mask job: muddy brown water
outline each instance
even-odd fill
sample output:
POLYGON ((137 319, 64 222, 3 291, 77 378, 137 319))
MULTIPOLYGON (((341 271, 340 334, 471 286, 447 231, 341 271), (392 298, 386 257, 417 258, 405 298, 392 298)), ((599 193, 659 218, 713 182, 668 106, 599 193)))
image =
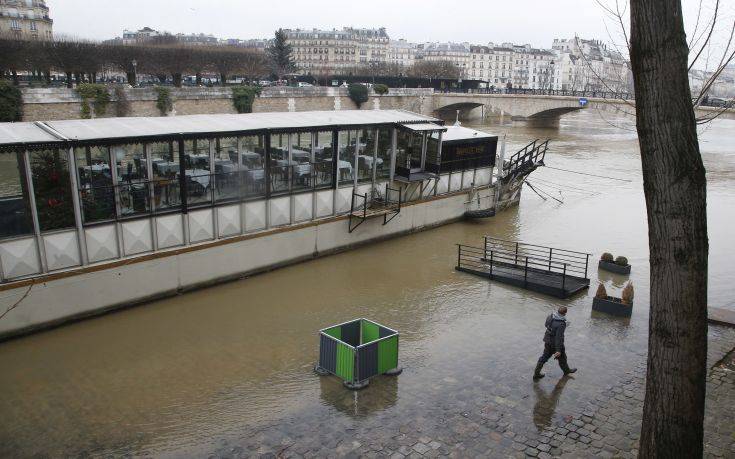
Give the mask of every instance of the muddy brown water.
MULTIPOLYGON (((615 181, 546 168, 533 172, 530 183, 563 201, 543 200, 526 188, 520 206, 488 220, 461 222, 115 313, 0 344, 0 457, 91 455, 202 455, 229 439, 237 441, 266 426, 317 426, 326 421, 335 428, 360 428, 379 416, 407 423, 425 406, 443 407, 472 401, 474 388, 486 383, 500 397, 523 406, 514 422, 541 425, 579 405, 586 395, 629 370, 629 362, 645 354, 648 308, 648 283, 646 218, 636 137, 629 119, 601 119, 593 112, 565 116, 558 129, 539 129, 516 124, 477 126, 490 132, 507 133, 510 153, 532 138, 551 138, 548 166, 631 180, 615 181), (610 318, 590 311, 594 288, 568 301, 557 300, 455 271, 456 243, 477 244, 485 234, 593 253, 595 260, 604 250, 629 257, 636 294, 633 316, 630 320, 610 318), (365 391, 354 393, 343 389, 335 378, 319 378, 311 371, 317 355, 317 329, 358 317, 368 317, 400 331, 400 362, 406 371, 396 379, 379 378, 365 391), (547 394, 532 386, 528 377, 540 351, 544 317, 558 304, 569 304, 571 325, 567 336, 570 363, 581 368, 578 378, 552 393, 554 409, 549 413, 530 408, 547 394)), ((710 305, 735 309, 733 226, 735 222, 735 120, 714 122, 702 133, 700 143, 707 172, 710 245, 710 305)), ((619 293, 626 278, 597 271, 590 269, 593 286, 603 280, 611 293, 619 293)))

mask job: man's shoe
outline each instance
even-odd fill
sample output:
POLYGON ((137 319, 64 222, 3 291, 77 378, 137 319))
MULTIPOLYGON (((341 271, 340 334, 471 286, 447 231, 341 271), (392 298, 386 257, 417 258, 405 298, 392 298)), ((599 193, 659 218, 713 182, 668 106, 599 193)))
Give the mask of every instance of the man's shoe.
POLYGON ((567 371, 563 373, 566 375, 572 374, 576 372, 577 372, 577 370, 576 368, 572 368, 567 371))
POLYGON ((543 363, 537 363, 537 365, 534 370, 533 379, 536 380, 543 378, 546 375, 540 372, 543 367, 543 363))

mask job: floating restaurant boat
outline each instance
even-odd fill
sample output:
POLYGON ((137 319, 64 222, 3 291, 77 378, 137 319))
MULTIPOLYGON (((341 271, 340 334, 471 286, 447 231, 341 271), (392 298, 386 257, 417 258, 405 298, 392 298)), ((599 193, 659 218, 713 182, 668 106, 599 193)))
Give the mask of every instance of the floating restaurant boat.
POLYGON ((469 191, 492 190, 497 137, 482 135, 483 146, 455 144, 459 139, 441 120, 401 110, 340 111, 204 115, 139 118, 113 118, 0 124, 0 311, 19 303, 0 320, 1 337, 259 272, 361 244, 454 221, 464 216, 469 191))

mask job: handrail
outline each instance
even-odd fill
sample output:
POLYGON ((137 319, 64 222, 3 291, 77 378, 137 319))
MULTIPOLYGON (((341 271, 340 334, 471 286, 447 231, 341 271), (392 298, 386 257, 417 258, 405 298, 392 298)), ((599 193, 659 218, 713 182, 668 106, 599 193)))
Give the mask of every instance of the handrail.
POLYGON ((561 249, 556 249, 552 247, 529 244, 517 241, 510 241, 485 235, 484 242, 484 247, 486 251, 489 249, 503 253, 512 253, 514 257, 514 263, 517 263, 518 257, 524 257, 533 259, 535 261, 544 261, 544 266, 548 266, 548 271, 563 265, 565 270, 570 268, 575 272, 583 273, 586 279, 589 266, 589 258, 591 254, 561 249))
MULTIPOLYGON (((552 248, 548 246, 543 246, 535 244, 527 243, 520 241, 512 241, 494 237, 492 236, 485 236, 485 240, 486 239, 501 241, 516 244, 516 243, 528 246, 538 247, 545 248, 552 248)), ((593 255, 589 253, 575 251, 564 249, 553 248, 555 251, 561 251, 579 254, 582 255, 593 255)))
POLYGON ((492 273, 493 267, 497 264, 507 264, 524 269, 524 278, 527 278, 529 268, 536 269, 543 268, 544 271, 551 273, 562 274, 563 279, 561 284, 565 285, 567 275, 579 275, 586 278, 586 269, 584 272, 581 267, 576 267, 567 263, 562 263, 547 259, 543 260, 533 257, 523 256, 516 258, 514 253, 497 250, 486 251, 481 248, 457 243, 458 249, 457 267, 468 266, 487 269, 492 273), (540 264, 538 261, 544 261, 540 264))

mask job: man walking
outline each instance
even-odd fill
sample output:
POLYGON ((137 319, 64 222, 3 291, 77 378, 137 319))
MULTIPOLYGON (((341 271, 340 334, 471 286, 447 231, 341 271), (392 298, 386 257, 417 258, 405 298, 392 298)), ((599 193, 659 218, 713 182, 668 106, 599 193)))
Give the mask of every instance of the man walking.
POLYGON ((565 375, 577 372, 577 368, 569 368, 565 351, 564 342, 564 334, 567 324, 566 318, 567 308, 564 306, 560 306, 557 312, 550 314, 545 321, 546 331, 543 339, 544 343, 544 351, 542 355, 539 359, 534 372, 533 379, 537 380, 546 376, 541 371, 542 367, 552 356, 559 361, 560 367, 565 375))

